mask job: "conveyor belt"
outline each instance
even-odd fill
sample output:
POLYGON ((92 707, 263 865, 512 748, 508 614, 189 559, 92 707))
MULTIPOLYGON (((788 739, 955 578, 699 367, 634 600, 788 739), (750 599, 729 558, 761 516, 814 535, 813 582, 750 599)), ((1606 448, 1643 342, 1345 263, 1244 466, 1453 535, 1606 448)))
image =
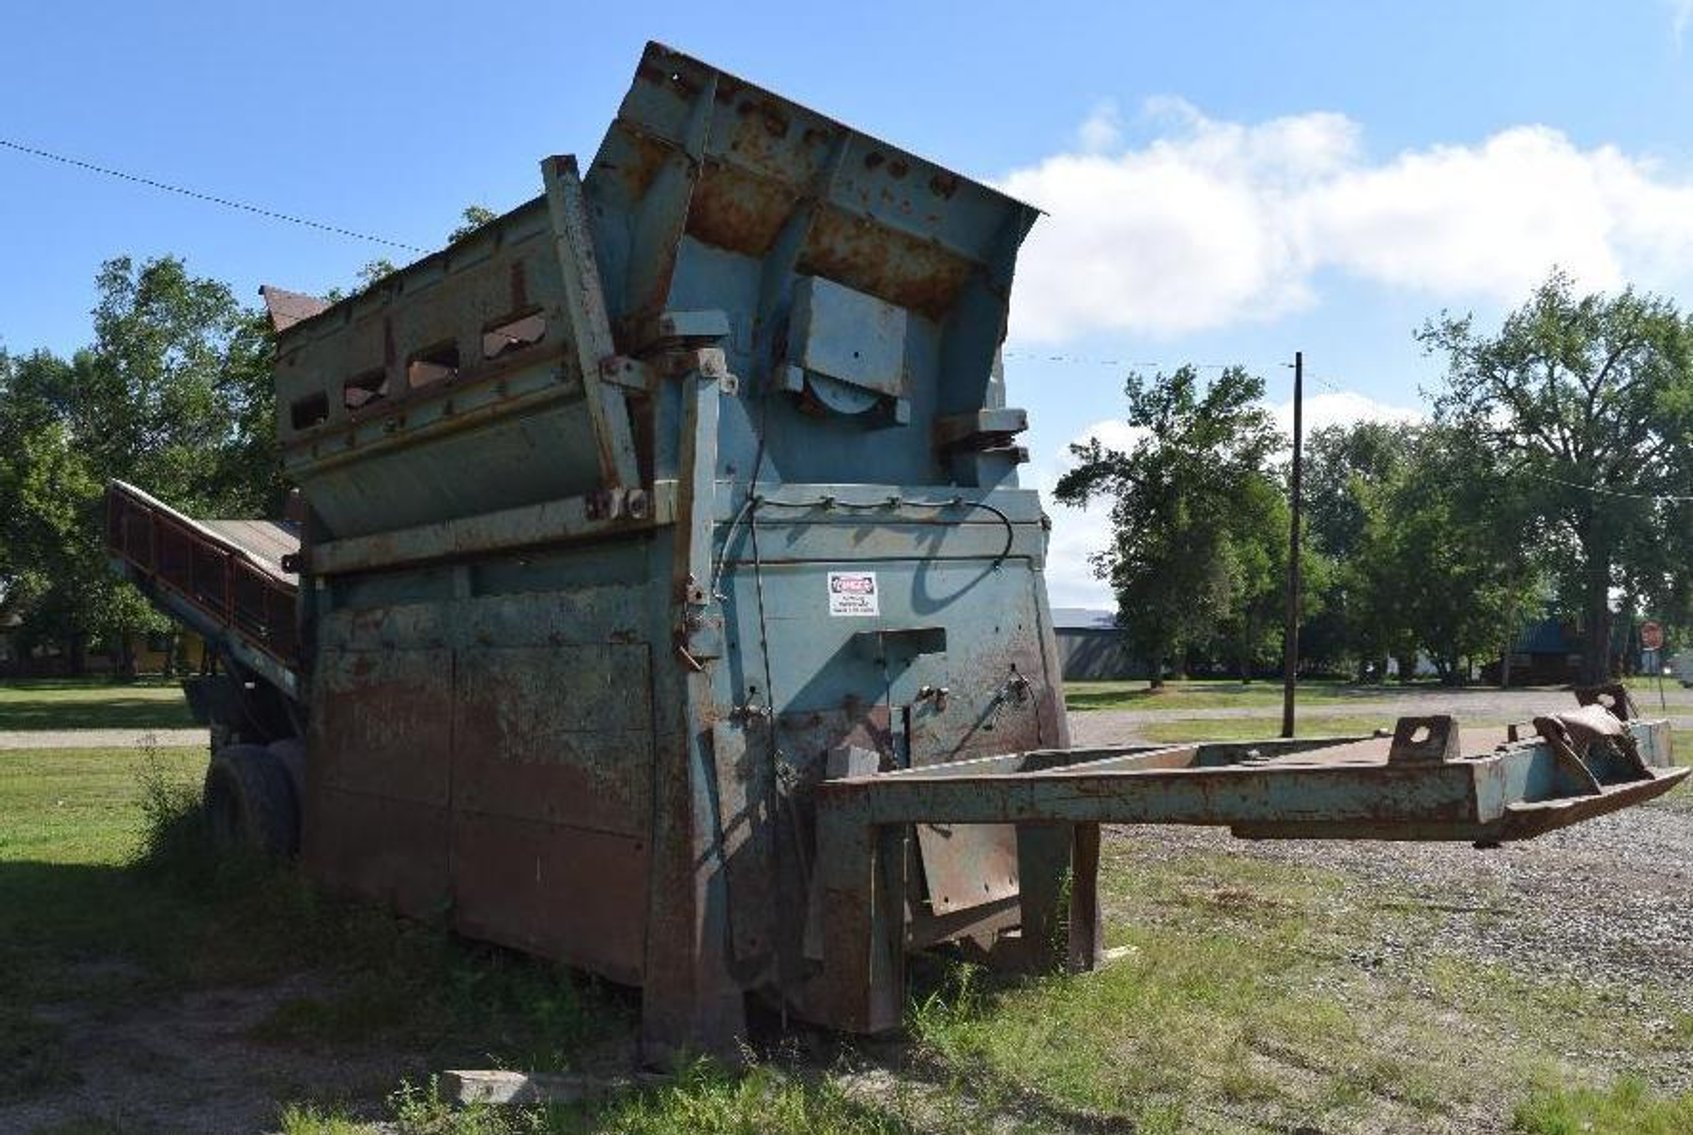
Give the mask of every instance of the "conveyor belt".
POLYGON ((298 551, 300 537, 292 524, 261 520, 194 520, 135 487, 115 480, 107 489, 107 546, 115 566, 158 606, 295 699, 298 690, 299 650, 297 615, 297 576, 284 567, 284 558, 298 551))

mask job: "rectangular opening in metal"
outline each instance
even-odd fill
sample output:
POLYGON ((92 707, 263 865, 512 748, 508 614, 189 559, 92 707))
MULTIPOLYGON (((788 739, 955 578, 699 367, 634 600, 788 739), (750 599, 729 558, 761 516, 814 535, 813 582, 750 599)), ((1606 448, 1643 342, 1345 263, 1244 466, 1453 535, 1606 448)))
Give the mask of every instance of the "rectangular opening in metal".
POLYGON ((346 380, 343 385, 343 402, 346 409, 357 410, 370 405, 387 397, 388 391, 387 375, 385 369, 377 368, 356 375, 346 380))
POLYGON ((449 340, 415 352, 407 366, 407 382, 409 388, 415 389, 455 377, 459 369, 460 359, 457 343, 449 340))
POLYGON ((495 359, 541 341, 545 337, 547 324, 544 313, 533 309, 511 314, 488 325, 483 332, 483 355, 485 359, 495 359))
POLYGON ((328 401, 326 393, 319 391, 295 400, 290 404, 290 419, 294 430, 305 430, 325 422, 328 417, 328 401))

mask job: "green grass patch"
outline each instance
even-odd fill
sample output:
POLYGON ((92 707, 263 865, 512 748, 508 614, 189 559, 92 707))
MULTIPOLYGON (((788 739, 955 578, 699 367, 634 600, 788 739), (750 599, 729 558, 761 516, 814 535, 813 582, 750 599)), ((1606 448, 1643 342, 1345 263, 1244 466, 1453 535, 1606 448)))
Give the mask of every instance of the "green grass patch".
POLYGON ((1509 1122, 1514 1106, 1521 1131, 1688 1131, 1683 1100, 1623 1099, 1638 1126, 1611 1126, 1595 1095, 1541 1090, 1525 1098, 1526 1086, 1579 1083, 1595 1073, 1591 1061, 1559 1054, 1625 1052, 1661 1063, 1685 1045, 1674 1009, 1663 993, 1581 981, 1417 946, 1449 912, 1433 897, 1358 885, 1342 873, 1213 853, 1170 854, 1166 846, 1130 840, 1108 843, 1102 880, 1111 946, 1122 955, 1099 973, 1016 982, 964 967, 931 978, 912 1009, 911 1031, 935 1061, 976 1089, 1042 1102, 1043 1111, 1144 1131, 1324 1130, 1467 1130, 1509 1122), (1577 1127, 1523 1126, 1541 1115, 1575 1114, 1577 1127))
POLYGON ((1693 1092, 1664 1098, 1656 1095, 1638 1077, 1624 1077, 1606 1090, 1554 1087, 1538 1088, 1514 1110, 1512 1130, 1529 1135, 1683 1135, 1693 1130, 1693 1092))
MULTIPOLYGON (((1182 718, 1178 716, 1138 726, 1135 732, 1149 742, 1218 741, 1230 742, 1276 738, 1280 733, 1279 718, 1264 717, 1217 719, 1182 718)), ((1299 717, 1296 723, 1298 737, 1306 738, 1370 736, 1377 730, 1392 732, 1396 719, 1382 716, 1325 714, 1299 717)), ((1504 741, 1506 721, 1498 720, 1466 720, 1460 721, 1466 738, 1486 737, 1490 744, 1504 741)))
MULTIPOLYGON (((1240 682, 1236 680, 1170 680, 1158 689, 1151 689, 1144 680, 1126 681, 1073 681, 1064 683, 1066 705, 1072 710, 1117 709, 1164 710, 1172 711, 1237 707, 1268 707, 1281 705, 1282 689, 1278 682, 1268 681, 1240 682)), ((1335 682, 1302 682, 1298 689, 1299 700, 1315 704, 1332 704, 1391 696, 1391 690, 1383 687, 1356 686, 1335 682)))
MULTIPOLYGON (((1214 741, 1237 741, 1271 739, 1279 736, 1280 722, 1278 718, 1266 716, 1253 718, 1197 719, 1174 717, 1136 727, 1137 734, 1151 742, 1214 741)), ((1360 715, 1324 715, 1299 718, 1297 732, 1300 737, 1368 736, 1378 729, 1391 730, 1394 723, 1391 718, 1360 715)))
POLYGON ((43 731, 104 728, 165 729, 193 728, 195 724, 179 683, 143 680, 127 683, 102 680, 33 680, 0 684, 0 731, 43 731))
MULTIPOLYGON (((704 1060, 685 1067, 669 1080, 595 1105, 458 1106, 442 1098, 435 1082, 402 1085, 387 1101, 388 1129, 401 1135, 584 1135, 590 1131, 631 1135, 914 1135, 919 1131, 950 1135, 971 1135, 980 1129, 980 1114, 956 1099, 914 1098, 898 1094, 886 1099, 852 1089, 850 1079, 795 1065, 756 1062, 735 1072, 704 1060)), ((280 1124, 283 1135, 373 1135, 379 1128, 349 1118, 343 1110, 293 1103, 282 1110, 280 1124)))
POLYGON ((559 966, 457 939, 441 927, 409 922, 374 908, 333 900, 308 885, 294 868, 213 853, 199 819, 198 786, 207 758, 202 750, 122 750, 24 750, 0 752, 0 1006, 17 1007, 0 1016, 0 1056, 25 1054, 19 1076, 36 1085, 52 1062, 53 1036, 31 1012, 31 1006, 70 999, 115 1008, 174 990, 260 983, 303 972, 315 975, 309 991, 282 1003, 259 1028, 257 1040, 317 1047, 383 1041, 433 1059, 493 1060, 514 1067, 564 1068, 586 1043, 629 1028, 630 1007, 559 966))

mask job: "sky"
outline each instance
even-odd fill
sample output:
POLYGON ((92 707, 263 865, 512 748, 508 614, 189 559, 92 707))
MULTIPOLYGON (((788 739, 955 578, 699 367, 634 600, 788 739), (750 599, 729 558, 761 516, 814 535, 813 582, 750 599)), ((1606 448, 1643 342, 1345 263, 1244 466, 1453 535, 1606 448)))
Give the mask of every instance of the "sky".
MULTIPOLYGON (((1413 333, 1440 312, 1471 313, 1489 329, 1557 265, 1593 291, 1637 286, 1693 307, 1693 0, 1426 2, 1002 3, 700 4, 452 3, 59 3, 6 5, 7 66, 0 70, 0 347, 68 352, 89 341, 95 272, 107 257, 176 254, 255 304, 261 282, 316 294, 355 282, 359 267, 380 255, 405 263, 409 250, 269 219, 41 159, 6 145, 42 150, 408 246, 438 248, 469 202, 506 210, 537 194, 542 156, 594 153, 647 39, 657 39, 1044 209, 1019 261, 1006 354, 1009 400, 1031 414, 1025 482, 1049 494, 1075 440, 1124 441, 1122 384, 1127 372, 1240 363, 1266 380, 1269 404, 1288 422, 1293 354, 1306 357, 1306 428, 1362 418, 1415 420, 1441 382, 1441 360, 1424 356, 1413 333)), ((1047 501, 1055 519, 1047 580, 1055 605, 1111 607, 1086 561, 1106 535, 1104 510, 1072 511, 1047 501)))

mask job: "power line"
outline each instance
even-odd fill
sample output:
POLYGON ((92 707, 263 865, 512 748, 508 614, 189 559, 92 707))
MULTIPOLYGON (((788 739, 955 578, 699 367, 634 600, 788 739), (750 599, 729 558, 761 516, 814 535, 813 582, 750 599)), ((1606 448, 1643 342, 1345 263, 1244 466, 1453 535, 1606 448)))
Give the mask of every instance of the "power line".
POLYGON ((1518 474, 1534 479, 1599 495, 1646 501, 1682 503, 1693 502, 1693 495, 1639 493, 1584 484, 1526 470, 1517 470, 1518 474))
MULTIPOLYGON (((1243 362, 1223 363, 1172 363, 1165 361, 1140 361, 1046 352, 1011 349, 1003 352, 1003 357, 1008 360, 1055 363, 1086 366, 1111 367, 1140 371, 1171 372, 1184 366, 1197 370, 1221 371, 1239 367, 1251 373, 1286 368, 1292 365, 1284 362, 1257 364, 1243 362)), ((1364 396, 1343 388, 1327 377, 1306 373, 1305 378, 1336 394, 1364 396)))
POLYGON ((95 173, 236 210, 329 233, 418 253, 426 253, 430 250, 403 242, 341 227, 160 181, 155 179, 66 156, 0 137, 0 147, 86 171, 95 173))

